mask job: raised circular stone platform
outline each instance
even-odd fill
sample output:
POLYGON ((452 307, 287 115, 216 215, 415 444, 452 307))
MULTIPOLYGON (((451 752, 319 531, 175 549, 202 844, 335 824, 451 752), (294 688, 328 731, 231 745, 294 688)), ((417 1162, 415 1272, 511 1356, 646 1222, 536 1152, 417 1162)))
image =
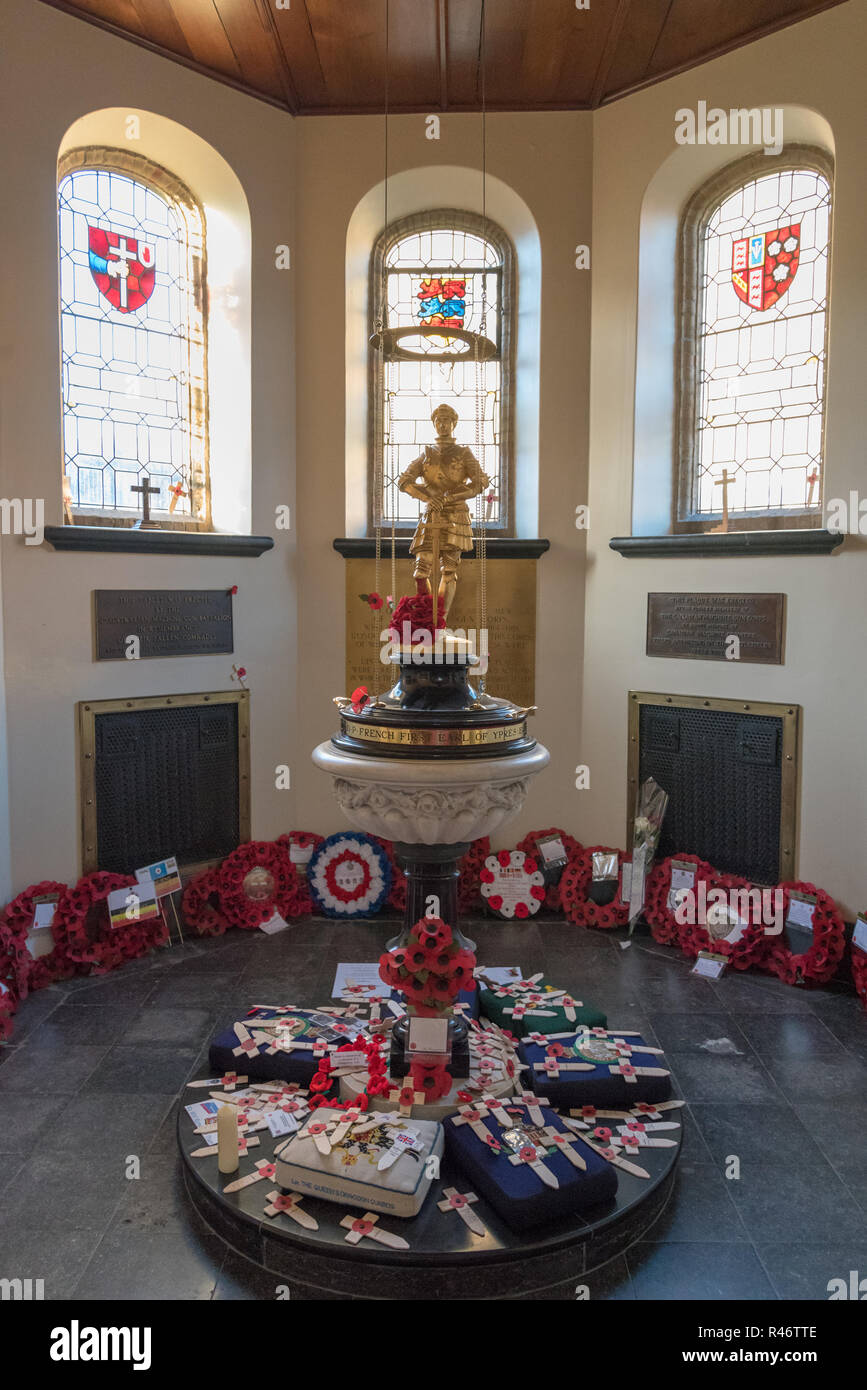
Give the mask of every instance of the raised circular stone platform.
MULTIPOLYGON (((456 1212, 440 1213, 437 1205, 446 1186, 468 1191, 469 1181, 444 1158, 440 1179, 433 1184, 420 1214, 409 1220, 382 1215, 381 1226, 403 1236, 412 1248, 395 1252, 368 1240, 351 1247, 339 1222, 351 1208, 305 1196, 304 1207, 319 1223, 318 1231, 306 1231, 283 1214, 271 1219, 263 1214, 267 1196, 276 1184, 266 1179, 231 1194, 222 1189, 236 1177, 219 1175, 216 1156, 196 1160, 188 1155, 202 1142, 182 1108, 178 1120, 178 1139, 189 1197, 196 1210, 227 1244, 274 1275, 275 1285, 286 1284, 294 1293, 311 1298, 356 1298, 400 1300, 531 1297, 552 1286, 574 1280, 576 1284, 643 1237, 670 1199, 683 1129, 671 1133, 679 1142, 671 1149, 642 1148, 636 1160, 652 1175, 644 1180, 619 1169, 617 1198, 602 1209, 519 1233, 510 1230, 481 1196, 473 1208, 488 1229, 486 1237, 473 1236, 456 1212)), ((252 1170, 253 1159, 271 1159, 278 1141, 262 1130, 261 1143, 241 1165, 240 1175, 252 1170)))

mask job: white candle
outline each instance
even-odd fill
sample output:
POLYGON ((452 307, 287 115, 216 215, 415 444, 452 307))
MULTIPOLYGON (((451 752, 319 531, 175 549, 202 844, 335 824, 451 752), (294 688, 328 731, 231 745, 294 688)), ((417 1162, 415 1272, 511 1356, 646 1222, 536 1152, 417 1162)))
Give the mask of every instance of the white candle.
POLYGON ((217 1112, 218 1168, 221 1173, 228 1174, 236 1172, 239 1166, 239 1149, 237 1112, 234 1106, 224 1105, 217 1112))

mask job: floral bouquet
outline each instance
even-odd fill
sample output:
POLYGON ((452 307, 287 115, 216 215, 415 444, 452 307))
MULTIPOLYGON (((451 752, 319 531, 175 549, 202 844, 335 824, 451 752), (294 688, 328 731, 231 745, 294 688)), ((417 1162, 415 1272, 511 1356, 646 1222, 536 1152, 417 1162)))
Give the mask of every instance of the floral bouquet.
POLYGON ((643 909, 645 882, 654 860, 669 799, 668 794, 650 777, 640 786, 637 799, 633 833, 632 870, 629 925, 631 933, 643 909))

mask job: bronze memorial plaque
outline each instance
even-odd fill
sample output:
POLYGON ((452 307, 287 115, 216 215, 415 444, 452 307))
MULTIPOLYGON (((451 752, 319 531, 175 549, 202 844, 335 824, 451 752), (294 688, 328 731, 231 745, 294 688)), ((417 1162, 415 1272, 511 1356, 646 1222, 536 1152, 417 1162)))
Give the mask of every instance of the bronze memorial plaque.
MULTIPOLYGON (((485 679, 488 692, 504 697, 524 707, 535 703, 535 645, 536 559, 488 559, 487 611, 489 666, 485 679)), ((396 681, 396 668, 380 663, 380 633, 388 624, 387 610, 372 611, 359 595, 375 589, 375 560, 354 557, 346 561, 346 694, 363 685, 372 693, 383 693, 396 681)), ((457 632, 475 628, 479 561, 465 558, 461 570, 461 578, 448 626, 457 632)), ((398 595, 415 592, 410 559, 397 559, 396 586, 398 595)), ((384 554, 381 562, 380 585, 384 595, 391 586, 390 557, 384 554)))
POLYGON ((95 660, 124 659, 127 654, 129 637, 139 638, 138 656, 143 659, 160 657, 233 652, 233 629, 232 596, 226 589, 206 590, 94 590, 95 660))
POLYGON ((657 592, 648 594, 646 654, 650 656, 713 660, 739 660, 746 663, 783 664, 784 595, 779 593, 657 592))

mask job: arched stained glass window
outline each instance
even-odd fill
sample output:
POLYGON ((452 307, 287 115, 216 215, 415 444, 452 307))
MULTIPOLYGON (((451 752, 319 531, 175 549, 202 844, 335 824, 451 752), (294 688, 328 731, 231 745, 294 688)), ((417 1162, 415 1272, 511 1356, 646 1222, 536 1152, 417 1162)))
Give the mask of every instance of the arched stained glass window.
POLYGON ((822 516, 824 414, 832 173, 829 160, 820 150, 791 148, 776 159, 757 154, 731 166, 698 193, 685 212, 683 227, 679 436, 675 530, 707 530, 722 519, 724 498, 733 530, 819 524, 822 516))
POLYGON ((61 162, 58 192, 59 220, 61 353, 65 492, 68 518, 122 524, 147 515, 148 523, 197 529, 210 526, 207 452, 206 327, 204 305, 205 229, 203 211, 184 185, 152 161, 120 150, 72 150, 61 162))
POLYGON ((513 483, 511 470, 514 255, 510 240, 494 222, 452 209, 413 215, 387 228, 374 249, 371 266, 371 365, 370 378, 371 530, 378 525, 404 534, 416 528, 420 503, 397 488, 397 479, 434 438, 431 411, 445 402, 458 412, 455 440, 471 448, 492 483, 479 502, 487 527, 500 534, 513 533, 513 483))

